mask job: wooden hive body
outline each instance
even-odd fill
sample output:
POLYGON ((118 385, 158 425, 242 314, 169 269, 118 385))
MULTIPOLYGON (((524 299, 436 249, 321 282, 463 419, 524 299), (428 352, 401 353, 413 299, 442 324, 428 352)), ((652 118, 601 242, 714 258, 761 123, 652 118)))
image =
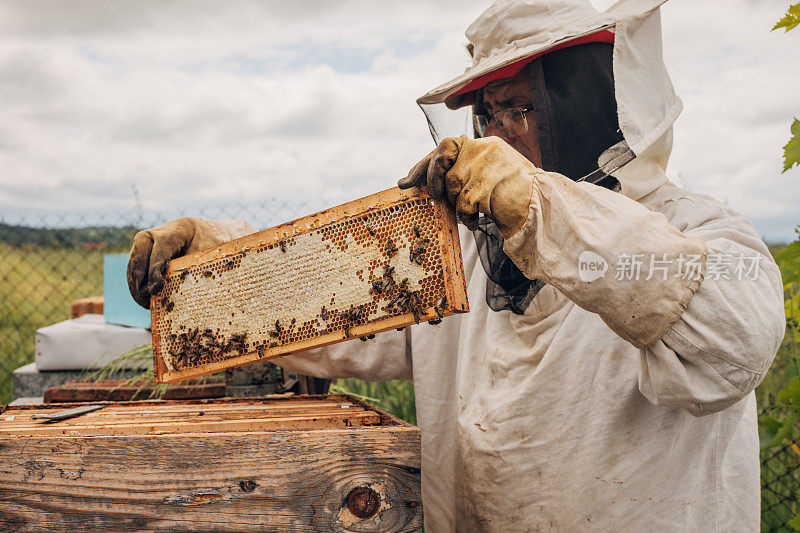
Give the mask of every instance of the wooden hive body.
POLYGON ((422 529, 420 485, 420 430, 349 396, 303 397, 125 402, 105 402, 102 409, 72 419, 44 423, 32 417, 78 405, 14 406, 0 414, 0 439, 4 453, 0 468, 0 530, 189 530, 228 531, 413 531, 422 529))
POLYGON ((467 311, 468 307, 456 221, 452 210, 427 196, 422 189, 401 190, 394 188, 208 249, 169 262, 164 289, 151 300, 154 359, 157 382, 175 382, 265 359, 380 332, 467 311))

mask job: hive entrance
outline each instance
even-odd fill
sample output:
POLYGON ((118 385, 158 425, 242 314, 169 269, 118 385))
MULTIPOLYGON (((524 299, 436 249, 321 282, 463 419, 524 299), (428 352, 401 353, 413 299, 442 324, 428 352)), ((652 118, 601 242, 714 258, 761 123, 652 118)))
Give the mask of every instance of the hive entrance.
POLYGON ((456 225, 451 212, 418 190, 408 192, 392 189, 171 262, 164 289, 151 302, 156 374, 162 381, 175 381, 350 338, 360 337, 426 320, 439 320, 445 315, 468 310, 456 225))

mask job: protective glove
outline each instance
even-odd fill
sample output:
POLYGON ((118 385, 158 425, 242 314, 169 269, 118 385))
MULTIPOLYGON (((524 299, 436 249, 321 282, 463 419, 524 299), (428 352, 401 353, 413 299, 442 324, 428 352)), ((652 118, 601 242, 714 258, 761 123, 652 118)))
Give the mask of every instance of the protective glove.
POLYGON ((425 185, 429 194, 435 199, 446 199, 455 209, 461 221, 471 230, 476 230, 479 212, 493 218, 504 238, 508 238, 521 228, 527 217, 533 191, 534 175, 543 172, 503 140, 497 137, 470 139, 463 135, 457 138, 453 137, 444 139, 439 146, 413 167, 407 177, 398 181, 398 187, 402 189, 425 185))
POLYGON ((130 292, 135 301, 146 309, 150 309, 150 296, 156 294, 164 287, 164 276, 169 261, 177 257, 221 244, 238 237, 252 233, 256 230, 248 223, 243 221, 211 221, 199 218, 183 217, 160 226, 139 232, 135 236, 127 269, 127 279, 130 292))

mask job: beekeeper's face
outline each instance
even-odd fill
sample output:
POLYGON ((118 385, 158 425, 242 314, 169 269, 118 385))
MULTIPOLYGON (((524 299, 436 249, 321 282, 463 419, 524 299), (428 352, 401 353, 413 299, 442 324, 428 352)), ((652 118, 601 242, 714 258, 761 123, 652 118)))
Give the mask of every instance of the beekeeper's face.
POLYGON ((536 166, 541 168, 541 158, 537 126, 532 107, 532 96, 531 81, 526 68, 513 78, 498 80, 491 82, 484 87, 482 93, 482 99, 475 109, 475 114, 480 116, 477 122, 483 124, 482 136, 498 136, 507 142, 536 166))

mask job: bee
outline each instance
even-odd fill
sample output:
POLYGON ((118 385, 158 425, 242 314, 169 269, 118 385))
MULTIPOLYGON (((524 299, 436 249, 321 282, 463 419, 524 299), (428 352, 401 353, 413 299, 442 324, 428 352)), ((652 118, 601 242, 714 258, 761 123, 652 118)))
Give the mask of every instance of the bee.
POLYGON ((443 319, 439 318, 437 319, 432 319, 428 321, 428 324, 432 325, 436 325, 441 324, 442 320, 443 319))
POLYGON ((322 306, 321 308, 320 317, 321 317, 323 321, 327 321, 327 312, 325 306, 322 306))
POLYGON ((413 232, 415 236, 415 237, 419 239, 421 236, 421 234, 419 228, 415 223, 413 226, 413 232))
POLYGON ((277 338, 280 334, 282 330, 279 320, 276 320, 275 324, 275 328, 274 330, 269 332, 269 335, 274 338, 277 338))
POLYGON ((387 280, 384 278, 380 278, 372 281, 372 287, 369 292, 371 294, 376 294, 380 295, 382 293, 387 280))
POLYGON ((346 318, 353 323, 357 323, 361 320, 361 316, 362 312, 360 307, 355 307, 348 310, 346 318))
POLYGON ((397 253, 398 249, 393 240, 391 238, 389 239, 388 239, 384 247, 384 252, 386 253, 387 257, 391 258, 392 257, 397 253))
POLYGON ((440 319, 444 317, 443 312, 445 305, 446 307, 447 300, 446 295, 443 295, 437 303, 434 308, 434 310, 440 319))
POLYGON ((402 328, 397 328, 396 331, 400 332, 404 331, 405 327, 400 327, 402 328))
POLYGON ((189 272, 187 271, 189 270, 184 270, 180 273, 179 278, 180 280, 184 280, 187 276, 189 272))
POLYGON ((366 229, 370 236, 375 236, 376 234, 375 230, 369 224, 368 226, 367 224, 366 229))
POLYGON ((422 265, 424 261, 424 257, 427 251, 426 245, 429 243, 429 239, 420 239, 419 235, 417 230, 415 233, 419 239, 410 247, 410 254, 409 258, 411 262, 420 265, 422 265))
POLYGON ((282 240, 279 245, 281 252, 284 253, 286 252, 286 246, 284 242, 282 240))
POLYGON ((351 336, 349 324, 345 324, 343 327, 345 338, 347 338, 351 336))
POLYGON ((167 302, 167 303, 165 307, 166 312, 170 312, 174 309, 174 305, 175 305, 172 301, 167 302))
POLYGON ((210 271, 204 271, 202 275, 205 277, 211 277, 213 276, 213 272, 209 270, 210 271))
POLYGON ((410 248, 409 258, 410 262, 415 263, 419 265, 423 264, 426 251, 427 251, 425 247, 417 245, 415 245, 410 248))
POLYGON ((363 342, 365 342, 367 341, 375 338, 375 334, 372 334, 361 337, 360 336, 360 340, 363 342))

